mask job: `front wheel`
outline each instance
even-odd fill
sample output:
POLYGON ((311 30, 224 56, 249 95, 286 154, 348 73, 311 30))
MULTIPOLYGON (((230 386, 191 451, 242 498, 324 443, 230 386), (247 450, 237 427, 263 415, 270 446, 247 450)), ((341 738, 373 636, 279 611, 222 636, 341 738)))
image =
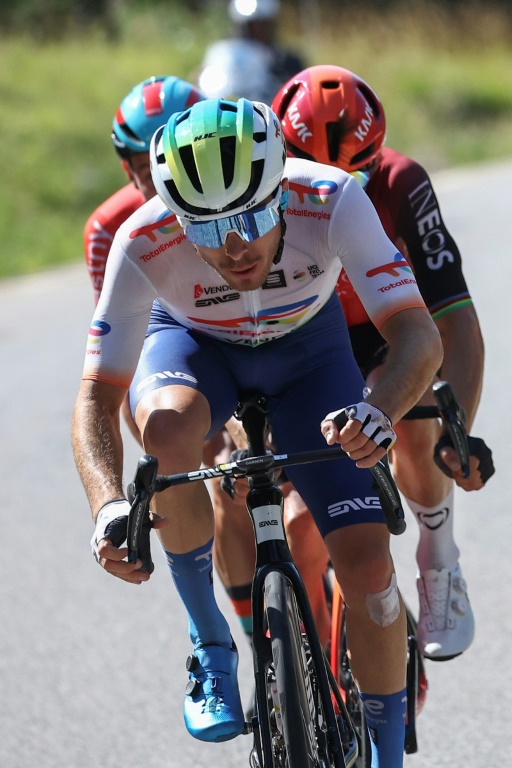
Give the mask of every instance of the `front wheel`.
POLYGON ((312 649, 311 642, 319 649, 317 638, 308 637, 307 626, 312 617, 305 622, 300 610, 292 583, 284 573, 271 571, 264 579, 266 615, 271 647, 270 689, 273 701, 274 719, 279 736, 274 741, 278 754, 274 764, 283 768, 343 768, 345 764, 340 726, 335 714, 332 692, 323 655, 312 649))
POLYGON ((288 579, 281 572, 270 572, 265 579, 265 590, 266 612, 272 652, 273 674, 276 682, 271 684, 276 720, 284 741, 285 753, 285 765, 289 768, 314 768, 319 765, 314 725, 315 715, 311 682, 307 669, 307 661, 303 645, 299 613, 292 587, 288 579))

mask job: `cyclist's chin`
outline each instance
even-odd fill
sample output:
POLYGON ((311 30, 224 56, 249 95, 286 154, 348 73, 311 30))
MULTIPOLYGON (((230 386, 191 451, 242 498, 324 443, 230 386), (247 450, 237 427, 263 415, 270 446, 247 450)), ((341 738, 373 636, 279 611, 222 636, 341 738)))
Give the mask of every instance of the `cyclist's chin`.
POLYGON ((255 290, 261 288, 267 278, 268 272, 267 268, 260 262, 258 262, 245 269, 223 270, 222 275, 228 285, 233 289, 242 292, 255 290))

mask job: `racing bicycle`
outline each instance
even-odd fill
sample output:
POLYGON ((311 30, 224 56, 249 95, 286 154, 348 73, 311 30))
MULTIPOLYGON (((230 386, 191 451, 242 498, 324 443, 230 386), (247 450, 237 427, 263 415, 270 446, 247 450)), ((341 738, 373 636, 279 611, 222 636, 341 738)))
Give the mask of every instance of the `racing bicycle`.
MULTIPOLYGON (((326 460, 338 460, 346 455, 338 445, 315 451, 277 455, 267 452, 266 435, 268 427, 266 401, 258 392, 243 397, 236 414, 246 430, 249 447, 249 457, 192 472, 159 476, 156 456, 144 455, 139 460, 134 480, 127 491, 132 504, 129 517, 127 541, 129 563, 141 559, 145 569, 151 572, 154 566, 151 559, 149 506, 153 494, 173 486, 218 477, 246 477, 248 482, 247 508, 252 520, 256 546, 255 570, 252 589, 253 651, 255 686, 255 707, 253 716, 245 727, 245 733, 254 736, 249 762, 252 768, 368 768, 370 757, 364 723, 354 721, 342 690, 319 641, 313 616, 302 580, 294 563, 286 540, 283 523, 283 493, 274 481, 274 471, 287 466, 326 460)), ((388 528, 397 535, 405 530, 404 514, 399 495, 386 462, 381 460, 370 470, 378 487, 388 528)))

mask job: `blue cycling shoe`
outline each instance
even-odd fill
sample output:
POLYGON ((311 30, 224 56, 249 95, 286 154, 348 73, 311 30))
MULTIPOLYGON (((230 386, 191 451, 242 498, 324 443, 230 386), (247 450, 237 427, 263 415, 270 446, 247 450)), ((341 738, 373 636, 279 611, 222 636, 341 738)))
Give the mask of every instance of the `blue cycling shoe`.
POLYGON ((184 705, 184 720, 188 732, 197 739, 209 742, 222 742, 234 738, 244 731, 244 719, 237 679, 238 652, 234 641, 232 647, 213 645, 198 646, 187 660, 187 669, 190 673, 184 705))

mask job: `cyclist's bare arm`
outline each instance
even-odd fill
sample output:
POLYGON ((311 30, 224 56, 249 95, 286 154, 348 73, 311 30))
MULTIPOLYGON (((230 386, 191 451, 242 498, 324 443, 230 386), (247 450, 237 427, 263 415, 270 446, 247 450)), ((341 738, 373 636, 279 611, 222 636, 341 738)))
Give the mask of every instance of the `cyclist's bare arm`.
MULTIPOLYGON (((73 413, 72 432, 72 444, 77 467, 89 500, 95 522, 99 511, 112 501, 125 498, 122 481, 123 449, 120 428, 119 411, 126 392, 124 388, 102 382, 83 380, 81 385, 73 413)), ((141 583, 149 578, 149 574, 140 572, 141 562, 130 564, 124 561, 127 554, 127 547, 116 548, 107 537, 98 542, 99 563, 110 573, 132 583, 141 583)))
MULTIPOLYGON (((379 330, 388 343, 389 348, 381 375, 366 402, 379 410, 395 423, 418 401, 433 379, 442 362, 443 353, 440 335, 427 310, 420 308, 403 309, 385 321, 379 330)), ((385 455, 386 449, 377 445, 374 441, 362 432, 362 423, 356 419, 350 419, 345 426, 338 430, 332 419, 325 419, 320 427, 329 445, 338 442, 360 468, 369 468, 385 455)))
POLYGON ((419 308, 404 309, 388 318, 379 330, 388 343, 389 349, 383 367, 381 376, 368 397, 368 401, 385 412, 394 424, 415 404, 430 385, 443 360, 443 349, 439 333, 427 310, 419 308))
MULTIPOLYGON (((442 370, 442 378, 449 381, 456 396, 466 415, 466 429, 470 433, 481 395, 484 361, 484 346, 478 319, 473 306, 468 306, 456 310, 435 321, 441 333, 445 355, 442 370)), ((474 455, 470 455, 470 474, 468 478, 463 477, 455 450, 451 446, 441 449, 441 456, 452 472, 455 482, 466 491, 478 490, 483 487, 484 483, 478 470, 480 459, 474 455)))
POLYGON ((442 370, 442 379, 450 382, 451 386, 458 401, 464 410, 466 417, 466 427, 470 432, 480 399, 482 388, 484 360, 484 346, 481 331, 476 312, 473 306, 467 306, 456 310, 438 319, 436 323, 440 332, 445 353, 442 370))

